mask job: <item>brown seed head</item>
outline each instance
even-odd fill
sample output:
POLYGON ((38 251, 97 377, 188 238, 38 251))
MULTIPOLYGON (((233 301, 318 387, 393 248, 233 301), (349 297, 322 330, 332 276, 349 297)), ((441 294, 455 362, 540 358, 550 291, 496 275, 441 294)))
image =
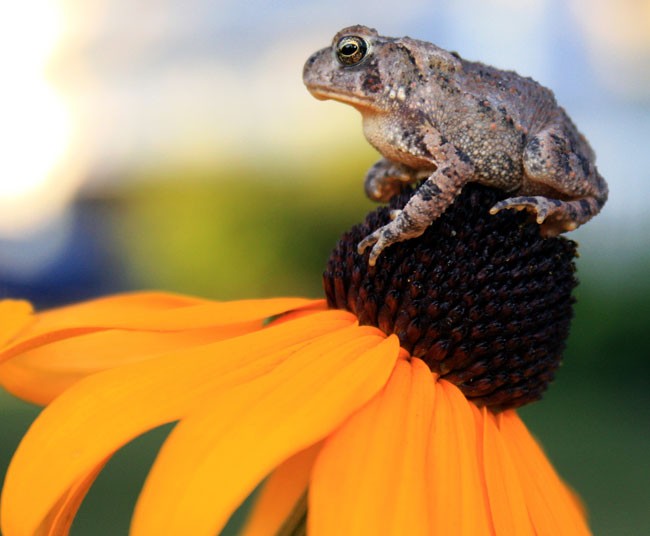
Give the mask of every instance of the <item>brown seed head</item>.
POLYGON ((357 315, 361 324, 376 326, 388 334, 396 333, 403 348, 426 362, 432 370, 459 387, 468 399, 496 410, 517 407, 540 398, 560 363, 568 334, 574 300, 571 293, 576 284, 574 260, 577 244, 563 237, 541 238, 538 226, 523 213, 504 212, 491 216, 488 209, 503 197, 503 192, 471 183, 442 216, 431 225, 421 237, 394 245, 383 252, 375 267, 368 266, 368 253, 360 255, 356 252, 357 243, 368 234, 388 222, 390 209, 402 208, 413 192, 406 192, 392 199, 390 205, 371 212, 362 224, 357 225, 343 235, 330 257, 324 276, 325 293, 330 307, 349 310, 357 315))

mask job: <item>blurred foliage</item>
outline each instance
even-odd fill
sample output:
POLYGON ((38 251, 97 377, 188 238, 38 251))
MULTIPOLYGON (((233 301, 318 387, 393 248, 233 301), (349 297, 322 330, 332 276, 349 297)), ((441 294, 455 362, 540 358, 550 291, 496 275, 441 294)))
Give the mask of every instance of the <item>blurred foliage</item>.
MULTIPOLYGON (((130 189, 112 198, 111 237, 119 249, 122 270, 133 288, 158 288, 222 299, 288 295, 321 296, 321 274, 328 255, 341 233, 375 207, 363 195, 362 182, 373 155, 343 157, 310 171, 258 164, 224 170, 173 171, 140 173, 151 180, 134 181, 130 189)), ((624 260, 626 277, 602 273, 589 260, 589 252, 583 252, 579 265, 576 313, 563 367, 543 400, 520 411, 562 475, 583 497, 596 535, 650 535, 650 465, 646 460, 650 448, 650 363, 646 341, 650 320, 650 281, 646 276, 650 258, 637 259, 634 267, 624 260)), ((171 427, 167 426, 139 438, 116 455, 91 491, 74 526, 72 534, 112 535, 126 532, 135 499, 158 447, 171 427)), ((0 446, 0 466, 4 469, 28 423, 37 413, 36 409, 2 394, 0 398, 3 431, 0 446)))
POLYGON ((357 158, 344 159, 334 165, 299 174, 294 170, 248 168, 223 171, 217 176, 202 172, 191 174, 167 173, 152 180, 138 180, 121 203, 120 217, 116 219, 115 236, 123 241, 125 265, 135 287, 155 287, 222 299, 234 299, 286 295, 318 296, 322 294, 321 277, 329 253, 342 233, 374 207, 365 197, 361 181, 369 164, 357 158))

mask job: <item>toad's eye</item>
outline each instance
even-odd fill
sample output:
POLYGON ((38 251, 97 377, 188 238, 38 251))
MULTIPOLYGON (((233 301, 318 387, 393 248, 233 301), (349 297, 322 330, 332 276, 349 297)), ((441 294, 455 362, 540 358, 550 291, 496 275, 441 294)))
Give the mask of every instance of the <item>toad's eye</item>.
POLYGON ((337 57, 340 63, 344 65, 354 65, 359 63, 367 55, 368 46, 365 40, 357 36, 347 36, 340 39, 337 45, 336 50, 337 57))

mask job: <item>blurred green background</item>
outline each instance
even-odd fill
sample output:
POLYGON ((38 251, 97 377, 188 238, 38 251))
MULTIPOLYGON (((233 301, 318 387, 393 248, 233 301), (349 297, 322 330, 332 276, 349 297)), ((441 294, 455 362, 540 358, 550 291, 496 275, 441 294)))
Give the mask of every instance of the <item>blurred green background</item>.
MULTIPOLYGON (((16 66, 16 99, 0 98, 1 111, 13 112, 0 128, 7 149, 0 168, 0 296, 27 297, 41 309, 122 290, 155 288, 219 299, 290 295, 321 296, 321 270, 339 235, 375 206, 363 197, 363 176, 377 156, 362 137, 358 113, 339 104, 315 102, 299 81, 302 62, 342 27, 357 22, 377 26, 381 33, 425 38, 470 57, 520 71, 550 85, 599 153, 599 168, 609 182, 612 196, 602 215, 569 236, 579 242, 577 306, 564 364, 543 400, 520 411, 563 477, 583 496, 595 535, 650 535, 650 363, 648 345, 650 326, 650 188, 647 144, 650 138, 650 1, 597 2, 534 0, 404 2, 397 14, 392 3, 378 2, 373 11, 341 2, 230 3, 193 0, 190 5, 161 0, 133 10, 126 1, 75 3, 53 0, 41 4, 53 9, 52 27, 35 27, 38 36, 53 36, 41 51, 38 84, 22 69, 34 60, 26 41, 37 43, 36 34, 20 38, 28 52, 10 58, 16 66), (68 122, 62 129, 50 99, 57 94, 68 122), (57 156, 47 152, 62 139, 66 142, 57 156)), ((78 535, 126 535, 133 504, 168 426, 139 438, 116 455, 91 491, 71 532, 78 535)), ((18 442, 39 410, 0 391, 0 479, 18 442)), ((31 23, 33 1, 13 14, 31 23)))

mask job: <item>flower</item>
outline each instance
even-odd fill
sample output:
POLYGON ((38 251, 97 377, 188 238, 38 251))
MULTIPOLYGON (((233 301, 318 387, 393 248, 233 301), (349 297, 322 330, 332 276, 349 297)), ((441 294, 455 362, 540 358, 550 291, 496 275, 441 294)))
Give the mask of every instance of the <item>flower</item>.
MULTIPOLYGON (((217 534, 244 499, 263 481, 244 533, 249 535, 291 533, 305 523, 309 535, 354 534, 589 534, 581 503, 560 479, 513 408, 540 396, 558 364, 570 312, 571 280, 548 288, 572 270, 572 247, 563 242, 525 242, 532 233, 521 216, 493 216, 495 222, 512 221, 519 231, 519 245, 496 238, 490 226, 482 240, 449 223, 455 218, 467 220, 468 227, 484 229, 466 213, 491 200, 482 189, 472 189, 460 202, 472 206, 453 210, 422 239, 399 245, 371 268, 352 250, 363 225, 345 236, 331 257, 324 279, 328 301, 293 298, 222 302, 158 293, 137 293, 105 298, 30 316, 24 305, 0 306, 0 321, 8 327, 0 335, 0 383, 16 396, 47 406, 24 437, 9 467, 1 499, 2 532, 6 535, 66 534, 83 497, 110 456, 133 438, 164 423, 178 421, 156 459, 136 505, 131 530, 133 534, 217 534), (474 293, 454 279, 460 261, 479 285, 474 293), (430 261, 448 242, 458 249, 453 260, 430 261), (482 263, 490 256, 492 264, 468 267, 465 253, 476 259, 482 263), (550 267, 544 264, 549 244, 557 244, 550 267), (530 305, 539 322, 519 317, 530 305), (546 306, 562 313, 547 317, 539 310, 546 306), (499 272, 510 265, 509 277, 499 272)), ((389 213, 381 208, 365 225, 389 213)))

